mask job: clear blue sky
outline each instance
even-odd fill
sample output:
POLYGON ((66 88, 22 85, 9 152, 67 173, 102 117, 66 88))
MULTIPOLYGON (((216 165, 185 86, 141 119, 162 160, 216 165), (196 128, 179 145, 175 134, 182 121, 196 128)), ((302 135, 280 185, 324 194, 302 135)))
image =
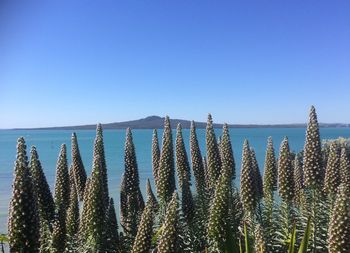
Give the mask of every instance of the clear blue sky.
POLYGON ((156 115, 205 121, 207 113, 211 112, 215 122, 244 123, 289 123, 306 121, 310 105, 315 104, 321 122, 350 122, 350 1, 313 0, 303 1, 260 0, 254 1, 207 1, 203 0, 179 1, 116 1, 61 0, 57 1, 12 1, 2 0, 0 6, 0 128, 74 125, 100 122, 104 123, 136 119, 151 115, 156 115))

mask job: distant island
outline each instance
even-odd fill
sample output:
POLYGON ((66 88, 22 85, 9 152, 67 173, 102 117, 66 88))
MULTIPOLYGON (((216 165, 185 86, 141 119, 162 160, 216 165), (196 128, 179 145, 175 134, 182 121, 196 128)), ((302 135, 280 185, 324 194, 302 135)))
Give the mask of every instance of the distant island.
MULTIPOLYGON (((128 127, 135 129, 158 129, 163 128, 164 121, 164 117, 156 116, 148 116, 148 117, 136 120, 127 121, 102 124, 104 129, 124 129, 128 127)), ((303 123, 297 123, 293 124, 229 124, 229 128, 305 128, 307 124, 303 123)), ((91 124, 89 125, 68 126, 56 127, 27 128, 17 128, 13 130, 22 130, 26 129, 39 130, 91 130, 96 128, 96 124, 91 124)), ((182 128, 186 129, 190 128, 191 121, 182 119, 171 119, 170 121, 172 128, 176 128, 177 124, 181 122, 182 128)), ((350 127, 350 124, 338 123, 320 123, 319 126, 323 128, 332 127, 350 127)), ((200 129, 206 127, 206 122, 196 122, 196 127, 200 129)), ((214 128, 222 128, 223 124, 217 123, 213 124, 214 128)))

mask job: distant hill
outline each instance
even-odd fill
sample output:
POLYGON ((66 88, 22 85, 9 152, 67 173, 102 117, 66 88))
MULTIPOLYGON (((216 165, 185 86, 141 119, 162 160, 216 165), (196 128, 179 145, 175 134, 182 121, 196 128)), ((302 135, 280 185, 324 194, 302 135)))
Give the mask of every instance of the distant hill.
MULTIPOLYGON (((136 120, 103 124, 102 125, 104 129, 124 129, 128 127, 135 129, 148 129, 163 128, 164 121, 164 117, 154 116, 150 116, 145 118, 136 120)), ((229 124, 229 127, 234 128, 302 128, 306 127, 306 124, 267 124, 263 125, 255 124, 229 124)), ((90 125, 69 126, 59 127, 30 128, 20 128, 22 129, 61 130, 82 130, 95 129, 97 124, 92 124, 90 125)), ((170 121, 172 128, 176 128, 177 124, 180 122, 183 128, 190 128, 191 121, 187 120, 179 119, 170 119, 170 121)), ((350 127, 350 124, 334 123, 320 123, 320 127, 350 127)), ((206 128, 206 122, 196 122, 196 128, 206 128)), ((215 128, 221 128, 224 124, 213 124, 215 128)))

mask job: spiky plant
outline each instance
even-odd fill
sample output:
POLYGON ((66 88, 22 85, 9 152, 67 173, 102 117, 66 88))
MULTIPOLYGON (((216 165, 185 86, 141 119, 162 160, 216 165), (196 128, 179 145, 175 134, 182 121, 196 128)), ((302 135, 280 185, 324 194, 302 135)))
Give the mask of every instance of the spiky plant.
POLYGON ((340 163, 340 172, 341 182, 344 186, 349 188, 350 190, 350 163, 348 155, 347 157, 347 152, 345 148, 342 148, 341 150, 340 163))
POLYGON ((258 202, 263 196, 263 183, 259 168, 255 152, 253 148, 250 148, 250 152, 252 164, 252 166, 254 177, 254 183, 256 187, 256 195, 258 202))
POLYGON ((230 199, 231 193, 230 178, 224 172, 219 178, 210 210, 210 213, 208 227, 208 238, 210 250, 212 252, 234 252, 235 246, 235 239, 233 238, 233 234, 230 222, 229 212, 230 208, 230 199))
POLYGON ((123 230, 133 230, 131 226, 130 225, 128 209, 128 192, 126 184, 125 174, 123 174, 122 177, 120 189, 120 223, 123 230))
POLYGON ((84 197, 83 213, 82 220, 85 231, 81 234, 82 246, 89 248, 94 251, 97 252, 105 250, 106 244, 105 218, 106 208, 104 200, 105 192, 103 181, 102 172, 102 166, 101 159, 98 154, 95 154, 93 158, 93 166, 87 190, 88 190, 84 197))
POLYGON ((179 212, 178 210, 179 206, 178 201, 178 197, 176 192, 174 192, 170 201, 167 207, 164 223, 163 223, 160 237, 157 248, 157 253, 170 253, 181 252, 181 249, 179 245, 179 212))
POLYGON ((303 204, 305 200, 304 191, 303 175, 302 166, 300 160, 298 156, 295 156, 294 163, 293 179, 294 183, 294 204, 299 207, 303 204))
POLYGON ((324 192, 330 196, 332 198, 333 198, 335 194, 340 183, 340 159, 339 148, 337 144, 338 143, 333 142, 330 147, 330 150, 329 155, 327 161, 325 176, 324 185, 324 192))
POLYGON ((350 252, 350 194, 349 189, 343 185, 338 188, 339 189, 333 210, 329 227, 328 233, 329 253, 345 253, 350 252))
POLYGON ((157 191, 159 199, 161 205, 165 205, 165 203, 169 202, 173 193, 175 189, 175 175, 174 158, 173 143, 172 136, 172 132, 170 124, 170 119, 166 115, 164 123, 164 128, 161 153, 159 165, 157 191))
POLYGON ((239 191, 236 187, 232 187, 230 194, 228 214, 228 221, 232 234, 233 242, 233 246, 234 244, 237 252, 237 244, 239 240, 241 234, 240 227, 242 225, 242 221, 244 218, 244 213, 240 196, 239 191))
POLYGON ((83 206, 80 218, 79 229, 78 233, 79 241, 83 241, 82 242, 86 240, 86 236, 87 224, 87 219, 88 209, 86 206, 84 209, 84 207, 88 201, 87 199, 89 195, 91 179, 88 176, 86 183, 84 193, 84 197, 83 206))
POLYGON ((184 181, 190 181, 191 179, 191 173, 186 150, 182 134, 182 128, 180 122, 177 126, 176 135, 176 143, 175 147, 176 159, 176 168, 179 181, 180 188, 184 181))
POLYGON ((152 201, 149 201, 152 199, 149 199, 146 204, 146 206, 144 210, 143 211, 140 223, 138 227, 137 235, 136 235, 131 252, 134 253, 149 253, 152 245, 153 228, 154 218, 154 209, 152 201))
POLYGON ((305 209, 308 211, 307 215, 311 217, 311 240, 310 247, 315 251, 320 248, 326 248, 326 240, 325 235, 327 230, 326 228, 328 221, 328 209, 325 204, 326 202, 322 190, 324 174, 324 168, 320 137, 319 128, 316 112, 314 107, 312 105, 309 116, 309 121, 307 126, 305 143, 303 153, 303 170, 304 184, 306 196, 306 204, 305 209))
POLYGON ((306 132, 306 139, 304 149, 303 162, 303 166, 304 178, 305 186, 311 189, 318 189, 322 186, 323 176, 323 161, 322 157, 320 136, 319 132, 319 128, 316 111, 313 105, 310 110, 309 119, 306 132))
POLYGON ((106 231, 106 251, 111 253, 120 252, 121 248, 122 248, 120 242, 118 231, 118 226, 115 208, 113 198, 110 198, 109 204, 106 213, 105 227, 106 231))
POLYGON ((102 126, 101 124, 98 124, 96 130, 96 136, 94 144, 94 149, 93 153, 94 153, 93 157, 99 157, 101 165, 100 170, 101 168, 101 176, 103 184, 103 193, 104 191, 103 198, 106 207, 108 206, 109 200, 108 179, 107 167, 106 163, 104 147, 103 131, 102 126))
POLYGON ((216 138, 211 114, 208 114, 208 117, 206 129, 206 137, 207 161, 209 180, 210 190, 213 194, 216 183, 216 181, 220 175, 221 167, 221 163, 220 152, 218 147, 216 138))
POLYGON ((267 146, 265 156, 264 166, 263 183, 263 193, 264 197, 263 199, 264 207, 262 210, 262 220, 260 221, 264 227, 264 232, 265 236, 268 240, 267 249, 271 250, 271 242, 275 235, 276 228, 275 227, 275 216, 276 206, 274 200, 274 193, 277 189, 277 169, 275 152, 271 135, 267 140, 267 146))
POLYGON ((75 182, 77 187, 79 198, 81 200, 83 199, 84 191, 87 177, 80 153, 76 133, 73 133, 71 139, 71 147, 72 159, 72 163, 71 167, 75 182))
POLYGON ((160 157, 160 151, 158 137, 157 130, 155 129, 153 130, 152 145, 152 169, 155 185, 157 190, 158 178, 159 163, 160 157))
POLYGON ((53 222, 52 227, 51 240, 51 244, 50 249, 51 247, 51 252, 56 253, 64 252, 67 243, 66 228, 66 221, 61 218, 61 216, 63 216, 58 213, 53 222))
POLYGON ((153 209, 154 213, 157 213, 159 206, 158 202, 153 192, 151 186, 150 181, 151 180, 147 179, 146 188, 147 198, 146 202, 151 202, 153 209))
POLYGON ((196 189, 197 193, 200 198, 206 198, 206 182, 204 168, 203 161, 200 148, 199 145, 196 132, 196 127, 194 121, 191 122, 190 135, 190 145, 191 161, 193 173, 195 180, 196 189))
MULTIPOLYGON (((278 163, 278 193, 282 200, 279 204, 277 212, 272 227, 275 230, 273 234, 273 241, 272 247, 278 252, 282 251, 283 252, 288 249, 288 243, 286 243, 289 237, 293 224, 293 220, 295 219, 293 210, 294 187, 294 183, 293 179, 294 169, 292 165, 291 158, 292 158, 287 137, 285 137, 282 142, 280 147, 278 163)), ((270 230, 268 232, 270 237, 271 235, 270 230)), ((271 227, 267 228, 270 229, 271 227)))
POLYGON ((246 214, 249 216, 254 212, 257 203, 256 188, 254 174, 254 172, 252 164, 251 154, 248 140, 245 140, 243 145, 243 149, 241 167, 240 190, 241 201, 246 214))
POLYGON ((263 229, 263 227, 259 224, 258 223, 255 227, 254 235, 255 237, 254 243, 255 253, 266 253, 268 252, 267 248, 267 244, 263 229))
POLYGON ((8 233, 10 252, 39 252, 39 228, 40 230, 39 221, 39 213, 37 207, 37 199, 33 188, 33 184, 28 166, 28 159, 26 153, 26 146, 24 138, 20 137, 17 141, 17 155, 14 168, 14 177, 12 195, 9 208, 8 233))
POLYGON ((37 205, 39 212, 40 218, 46 220, 49 224, 54 219, 55 211, 55 206, 53 198, 51 193, 50 188, 47 182, 46 177, 42 168, 36 148, 33 145, 31 149, 30 171, 32 178, 33 184, 33 188, 35 192, 37 200, 37 205))
POLYGON ((71 239, 75 238, 78 232, 79 226, 79 209, 78 194, 76 184, 73 182, 71 182, 70 187, 70 196, 69 205, 67 210, 66 225, 66 231, 68 238, 72 238, 71 239))
POLYGON ((220 158, 222 154, 221 151, 221 147, 222 137, 220 134, 217 138, 217 143, 219 151, 220 156, 220 158))
POLYGON ((80 217, 79 208, 78 191, 77 193, 76 185, 74 179, 71 180, 70 189, 70 201, 69 206, 67 210, 66 225, 66 234, 67 232, 66 239, 67 240, 66 247, 66 251, 69 252, 73 252, 79 247, 78 240, 79 223, 80 217))
POLYGON ((210 193, 210 178, 208 169, 207 160, 205 156, 204 155, 202 159, 204 174, 206 185, 207 192, 210 193))
POLYGON ((177 127, 176 140, 176 167, 178 176, 178 180, 181 191, 181 202, 182 212, 185 219, 189 224, 191 223, 194 215, 194 206, 192 193, 190 187, 190 174, 191 176, 190 168, 186 151, 183 139, 182 132, 181 124, 179 123, 177 127))
POLYGON ((207 233, 207 219, 209 212, 209 199, 206 182, 206 174, 204 170, 204 165, 205 159, 202 157, 197 137, 196 128, 194 121, 192 121, 190 131, 190 145, 191 161, 193 173, 195 179, 196 191, 197 195, 195 197, 195 230, 196 236, 197 234, 198 249, 203 249, 207 243, 206 237, 207 233))
POLYGON ((227 173, 231 174, 230 176, 233 181, 236 177, 235 168, 235 162, 233 152, 229 130, 228 125, 225 123, 223 126, 223 131, 220 144, 220 150, 221 156, 222 168, 224 168, 229 169, 226 171, 221 173, 227 173))
POLYGON ((125 169, 123 179, 123 184, 121 194, 121 211, 122 215, 121 224, 124 230, 125 234, 129 239, 129 246, 132 246, 133 239, 136 235, 137 231, 137 226, 140 220, 144 206, 143 198, 140 190, 139 183, 139 179, 138 168, 136 158, 135 148, 133 142, 132 133, 129 127, 126 132, 124 163, 125 169))
POLYGON ((126 185, 128 189, 128 193, 131 194, 135 194, 137 202, 137 207, 136 205, 137 212, 142 213, 144 206, 144 202, 143 197, 141 193, 139 182, 139 175, 136 156, 135 147, 133 141, 132 133, 130 128, 127 128, 126 133, 125 150, 124 161, 125 173, 126 185))
POLYGON ((69 175, 67 161, 66 149, 66 145, 62 144, 56 167, 56 172, 55 189, 54 200, 56 208, 56 217, 53 225, 52 242, 52 247, 56 252, 60 252, 64 250, 66 241, 66 216, 69 203, 70 191, 69 175))
POLYGON ((68 207, 70 192, 69 174, 67 160, 66 149, 66 145, 62 143, 57 163, 56 170, 55 191, 54 196, 54 200, 56 207, 57 212, 58 212, 62 209, 64 209, 68 208, 68 207))
POLYGON ((292 164, 290 158, 290 151, 289 146, 288 139, 289 138, 285 137, 281 144, 278 163, 278 192, 283 201, 287 202, 291 202, 293 200, 294 194, 293 170, 292 164))
POLYGON ((273 194, 273 192, 277 190, 277 170, 275 154, 272 137, 270 136, 268 139, 267 147, 266 151, 264 167, 263 185, 264 197, 267 198, 272 198, 273 194))
MULTIPOLYGON (((47 220, 45 220, 41 219, 40 224, 40 236, 39 241, 40 245, 39 252, 42 253, 52 253, 52 235, 50 229, 50 227, 52 227, 47 220)), ((53 222, 52 220, 51 223, 53 222)))

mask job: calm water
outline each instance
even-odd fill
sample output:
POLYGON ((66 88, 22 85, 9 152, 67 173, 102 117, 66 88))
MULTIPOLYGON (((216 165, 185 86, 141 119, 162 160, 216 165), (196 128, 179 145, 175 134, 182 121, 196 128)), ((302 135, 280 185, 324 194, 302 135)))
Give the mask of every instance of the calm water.
MULTIPOLYGON (((16 141, 18 137, 24 136, 27 143, 28 151, 31 145, 36 145, 48 181, 52 189, 54 184, 55 172, 55 167, 61 143, 67 143, 67 149, 70 150, 70 139, 72 131, 68 130, 2 130, 0 133, 0 233, 7 232, 7 218, 9 199, 10 201, 13 168, 16 152, 16 141)), ((242 128, 240 129, 231 129, 230 131, 236 162, 236 170, 238 175, 240 165, 242 145, 245 138, 249 140, 251 146, 255 149, 260 167, 262 170, 267 137, 272 135, 275 147, 277 151, 284 136, 288 136, 290 143, 291 150, 298 151, 304 147, 305 128, 263 128, 259 129, 249 128, 242 128)), ((111 196, 113 197, 118 205, 119 199, 118 194, 121 176, 124 169, 123 161, 125 132, 124 130, 104 130, 104 139, 109 181, 109 188, 111 196)), ((141 187, 144 191, 146 178, 152 178, 151 161, 151 150, 152 130, 133 130, 133 136, 136 149, 140 178, 141 187)), ((87 174, 91 172, 93 142, 96 132, 93 130, 82 130, 77 132, 80 150, 87 174)), ((350 128, 325 128, 321 130, 321 138, 336 138, 340 136, 350 137, 350 128)), ((205 145, 205 129, 198 129, 198 137, 203 153, 205 145)), ((189 130, 184 129, 183 133, 188 149, 189 143, 189 130)), ((158 133, 160 140, 162 132, 160 129, 158 133)), ((217 129, 217 134, 221 134, 221 130, 217 129)), ((70 151, 68 154, 70 162, 70 151)))

